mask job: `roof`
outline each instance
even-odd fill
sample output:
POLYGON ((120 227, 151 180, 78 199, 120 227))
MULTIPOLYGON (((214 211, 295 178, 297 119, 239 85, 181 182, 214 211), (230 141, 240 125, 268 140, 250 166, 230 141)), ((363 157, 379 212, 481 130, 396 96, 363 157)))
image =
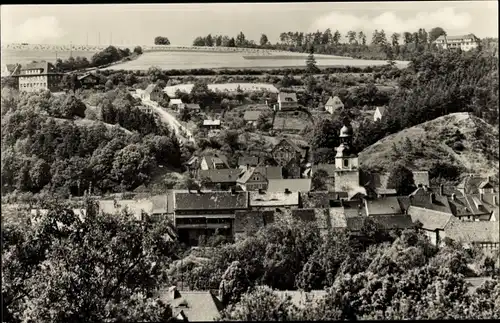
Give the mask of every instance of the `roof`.
POLYGON ((306 149, 304 148, 299 147, 299 145, 294 141, 289 138, 285 137, 284 137, 279 140, 279 141, 273 148, 273 150, 277 147, 283 143, 285 143, 291 146, 296 152, 301 154, 302 157, 305 157, 306 153, 306 149))
POLYGON ((480 186, 486 187, 486 182, 488 182, 488 178, 477 176, 467 176, 463 178, 463 179, 457 187, 458 189, 462 189, 467 194, 478 194, 480 186))
POLYGON ((414 226, 414 224, 411 217, 407 215, 382 215, 380 216, 370 217, 364 216, 346 217, 347 228, 352 231, 360 231, 363 227, 365 221, 369 218, 373 220, 377 223, 384 229, 388 230, 397 229, 403 229, 410 228, 414 226))
POLYGON ((238 169, 231 169, 228 168, 224 169, 220 169, 198 170, 198 178, 208 178, 211 182, 216 183, 231 183, 236 182, 239 176, 241 171, 238 169))
POLYGON ((338 201, 343 198, 348 198, 347 192, 340 192, 318 191, 312 192, 300 192, 302 204, 304 208, 330 208, 330 201, 338 201))
POLYGON ((299 291, 274 291, 280 298, 290 297, 291 302, 296 306, 300 308, 307 305, 307 300, 310 300, 314 302, 318 301, 328 293, 324 290, 313 290, 309 292, 299 291))
POLYGON ((375 109, 378 110, 381 115, 383 115, 386 109, 386 107, 384 106, 380 106, 375 109))
POLYGON ((278 101, 281 102, 286 102, 291 100, 293 102, 297 102, 297 100, 296 93, 280 92, 278 95, 278 101))
POLYGON ((214 155, 208 155, 202 156, 202 159, 205 159, 208 167, 210 168, 208 169, 215 169, 214 164, 218 164, 222 163, 227 167, 225 168, 229 168, 229 167, 226 155, 216 154, 214 155))
POLYGON ((380 188, 376 188, 375 191, 377 194, 384 195, 393 195, 397 194, 397 193, 396 189, 380 188))
POLYGON ((238 158, 238 165, 241 166, 245 166, 249 165, 252 166, 256 166, 259 164, 260 160, 261 159, 257 156, 242 156, 238 158))
POLYGON ((257 171, 265 176, 269 180, 274 179, 283 179, 283 174, 282 176, 283 171, 281 166, 258 166, 257 165, 256 170, 257 171))
POLYGON ((446 237, 464 243, 482 242, 499 243, 499 229, 498 222, 494 221, 450 221, 445 225, 444 230, 446 237))
POLYGON ((183 104, 182 99, 174 98, 170 100, 170 103, 173 104, 183 104))
POLYGON ((141 216, 142 212, 149 214, 152 214, 153 206, 153 201, 146 199, 142 199, 140 200, 98 200, 99 210, 104 213, 113 214, 119 213, 123 210, 127 209, 137 220, 141 220, 141 216))
POLYGON ((212 192, 202 192, 201 194, 194 192, 192 193, 180 192, 175 191, 174 196, 175 210, 179 210, 222 209, 244 209, 248 208, 248 192, 237 192, 235 193, 222 191, 212 192))
POLYGON ((42 70, 42 74, 50 73, 54 73, 55 72, 55 68, 53 64, 48 62, 38 62, 36 63, 31 63, 27 64, 23 67, 21 67, 21 74, 25 74, 26 73, 22 73, 27 70, 40 69, 42 70))
POLYGON ((425 195, 423 194, 410 196, 410 205, 414 206, 448 214, 452 214, 449 202, 447 197, 443 196, 434 193, 430 193, 425 195), (435 196, 432 201, 431 203, 431 195, 435 196))
POLYGON ((432 210, 427 209, 417 208, 410 206, 408 210, 408 214, 410 215, 413 222, 420 221, 423 225, 424 229, 433 231, 438 229, 443 230, 447 223, 453 220, 454 216, 450 214, 437 213, 432 210))
MULTIPOLYGON (((189 104, 185 104, 185 106, 187 109, 196 110, 200 110, 201 108, 199 104, 193 103, 187 103, 189 104)), ((219 122, 220 124, 220 119, 219 122)))
POLYGON ((172 308, 172 313, 174 317, 178 316, 182 311, 187 318, 187 320, 191 322, 204 321, 214 321, 218 318, 219 314, 223 307, 220 301, 209 291, 178 291, 175 299, 173 295, 174 291, 171 289, 163 289, 159 291, 160 299, 166 303, 170 304, 172 308))
POLYGON ((468 278, 464 278, 464 280, 468 283, 469 287, 469 293, 471 293, 475 292, 475 290, 487 281, 493 279, 490 277, 472 277, 468 278))
POLYGON ((4 76, 4 70, 2 70, 2 77, 5 76, 10 76, 19 74, 21 69, 21 65, 19 64, 7 64, 2 67, 5 69, 6 74, 4 76))
POLYGON ((251 111, 245 111, 243 119, 246 121, 257 121, 260 116, 263 112, 264 111, 249 110, 251 111))
POLYGON ((170 189, 169 191, 171 191, 166 194, 152 196, 150 199, 152 203, 152 213, 154 214, 169 213, 173 213, 173 206, 172 199, 173 193, 170 189))
POLYGON ((269 179, 268 184, 268 192, 283 192, 287 189, 293 192, 309 192, 311 185, 311 179, 269 179))
MULTIPOLYGON (((255 167, 251 167, 245 170, 245 171, 240 177, 237 181, 239 183, 246 183, 256 171, 255 167)), ((256 172, 259 173, 261 172, 256 172)), ((263 175, 262 173, 261 175, 263 175)))
POLYGON ((264 227, 264 226, 274 222, 274 211, 267 211, 253 210, 251 211, 247 210, 235 211, 234 228, 235 232, 245 232, 253 229, 257 229, 264 227))
POLYGON ((266 192, 262 193, 258 192, 249 192, 250 199, 249 204, 252 207, 262 207, 271 206, 275 207, 280 206, 299 206, 299 192, 292 192, 288 193, 282 192, 266 192))
POLYGON ((329 208, 329 216, 332 229, 333 228, 346 228, 347 226, 346 216, 344 207, 332 207, 334 208, 329 208))
POLYGON ((325 106, 331 106, 341 104, 343 104, 339 97, 337 96, 333 96, 335 97, 330 97, 326 103, 325 102, 325 106))
POLYGON ((80 80, 80 81, 90 76, 91 77, 98 78, 97 76, 91 73, 86 73, 86 74, 79 76, 78 75, 78 80, 80 80))
MULTIPOLYGON (((460 40, 468 38, 477 39, 478 39, 475 35, 471 33, 471 34, 462 35, 452 36, 446 36, 446 39, 449 40, 460 40)), ((445 36, 443 35, 442 35, 435 40, 438 41, 445 40, 445 36)))
POLYGON ((221 125, 221 121, 219 120, 204 120, 203 122, 203 126, 219 126, 221 125))
POLYGON ((365 206, 367 210, 367 215, 372 215, 376 216, 381 215, 389 215, 387 214, 396 215, 404 213, 400 205, 397 197, 389 196, 391 197, 385 197, 373 200, 365 200, 365 206))
POLYGON ((149 94, 151 94, 153 91, 157 86, 156 84, 151 84, 147 86, 147 87, 144 91, 144 93, 149 94))
POLYGON ((449 200, 450 207, 454 216, 474 216, 487 214, 491 214, 492 209, 486 206, 487 203, 484 198, 481 201, 481 196, 475 196, 467 194, 466 195, 449 200))

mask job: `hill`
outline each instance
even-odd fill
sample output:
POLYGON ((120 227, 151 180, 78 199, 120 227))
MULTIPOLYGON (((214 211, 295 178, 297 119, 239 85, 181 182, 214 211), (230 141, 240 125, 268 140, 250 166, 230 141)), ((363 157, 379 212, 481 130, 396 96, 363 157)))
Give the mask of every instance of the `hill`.
POLYGON ((359 154, 360 164, 367 168, 380 168, 389 172, 396 161, 403 161, 406 167, 416 170, 430 170, 435 162, 447 163, 460 168, 462 173, 468 172, 486 176, 497 174, 499 169, 499 130, 488 124, 483 120, 465 113, 453 113, 406 129, 386 137, 365 149, 359 154))

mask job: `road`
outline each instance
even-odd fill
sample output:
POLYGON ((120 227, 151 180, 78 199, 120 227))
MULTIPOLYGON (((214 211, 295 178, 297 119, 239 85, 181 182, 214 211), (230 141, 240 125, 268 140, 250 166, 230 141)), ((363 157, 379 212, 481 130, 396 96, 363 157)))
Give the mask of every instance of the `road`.
POLYGON ((157 102, 146 99, 142 99, 138 94, 133 96, 140 99, 143 104, 150 107, 159 115, 161 120, 169 125, 176 135, 181 141, 187 141, 191 142, 195 145, 195 140, 193 135, 190 130, 185 127, 172 115, 168 112, 163 109, 164 108, 159 107, 157 102))

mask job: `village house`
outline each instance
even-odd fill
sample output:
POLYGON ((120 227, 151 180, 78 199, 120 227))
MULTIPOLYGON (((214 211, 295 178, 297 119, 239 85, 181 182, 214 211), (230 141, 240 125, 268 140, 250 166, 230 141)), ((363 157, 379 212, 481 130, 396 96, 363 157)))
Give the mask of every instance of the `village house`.
POLYGON ((243 118, 244 120, 247 124, 251 124, 254 126, 258 125, 257 124, 257 121, 262 114, 264 113, 263 111, 253 110, 248 110, 250 111, 245 111, 243 118))
POLYGON ((158 84, 151 84, 147 86, 147 88, 142 93, 141 98, 144 100, 150 101, 154 101, 158 102, 162 100, 164 96, 164 93, 158 84))
POLYGON ((179 110, 186 109, 190 112, 196 114, 200 113, 201 109, 200 105, 195 103, 189 103, 182 105, 179 110))
POLYGON ((198 178, 204 188, 208 189, 221 190, 227 190, 235 187, 238 179, 241 173, 240 169, 231 169, 228 168, 224 169, 214 169, 202 170, 198 171, 198 178))
POLYGON ((471 32, 470 34, 464 35, 451 36, 443 35, 437 38, 434 42, 438 47, 445 49, 456 49, 460 48, 463 51, 468 51, 472 49, 477 48, 480 44, 480 39, 473 34, 471 32))
POLYGON ((281 92, 278 95, 278 107, 279 111, 288 111, 297 109, 299 106, 297 98, 295 93, 281 92))
POLYGON ((379 106, 381 107, 377 107, 374 113, 374 121, 381 121, 383 118, 386 111, 386 107, 384 106, 379 106))
POLYGON ((295 142, 288 138, 283 138, 272 148, 271 154, 276 163, 284 168, 284 178, 301 178, 301 166, 306 162, 308 155, 309 147, 305 146, 299 147, 295 142))
POLYGON ((221 169, 225 169, 229 168, 227 157, 224 155, 219 154, 216 154, 212 155, 208 155, 200 157, 200 170, 221 169))
POLYGON ((18 77, 19 89, 20 91, 29 92, 35 92, 41 90, 48 90, 52 92, 56 92, 60 91, 60 82, 62 78, 63 74, 57 72, 53 64, 46 62, 40 62, 38 63, 31 63, 21 68, 20 74, 16 75, 18 77))
POLYGON ((177 98, 174 98, 169 101, 169 107, 173 109, 174 110, 178 111, 184 108, 184 104, 182 100, 177 98))
POLYGON ((364 202, 366 211, 366 215, 371 216, 390 216, 401 215, 405 214, 404 208, 401 205, 398 197, 390 196, 391 197, 386 197, 374 199, 373 200, 369 199, 365 199, 364 202))
POLYGON ((175 286, 171 286, 173 287, 160 289, 157 293, 160 300, 169 305, 172 310, 173 321, 192 322, 201 322, 216 321, 224 307, 221 302, 210 290, 204 291, 181 291, 175 286))
POLYGON ((464 248, 469 248, 476 246, 483 250, 487 254, 493 255, 495 251, 498 251, 500 246, 499 235, 499 227, 498 222, 483 221, 478 222, 449 221, 444 228, 443 236, 457 242, 461 243, 464 248))
POLYGON ((217 229, 219 234, 231 237, 233 233, 233 223, 235 216, 235 212, 239 210, 247 210, 249 206, 248 192, 237 192, 233 191, 229 192, 204 192, 200 191, 196 192, 184 192, 178 191, 174 193, 174 216, 175 226, 178 231, 180 241, 184 242, 190 245, 197 245, 201 236, 211 236, 215 234, 217 229))
POLYGON ((266 176, 264 175, 254 167, 250 167, 237 179, 236 183, 245 191, 266 190, 267 188, 268 180, 266 176))
POLYGON ((202 126, 204 128, 208 130, 220 130, 221 128, 221 120, 204 120, 202 126))
POLYGON ((298 192, 292 192, 287 190, 280 192, 268 192, 261 190, 256 192, 249 192, 249 206, 252 210, 271 211, 275 211, 280 210, 281 212, 287 209, 291 209, 299 207, 300 200, 298 192))
POLYGON ((331 114, 332 114, 336 111, 344 108, 344 105, 341 100, 338 96, 333 96, 335 97, 330 97, 326 103, 325 104, 325 110, 331 114))
POLYGON ((490 193, 494 193, 497 186, 493 185, 491 177, 482 177, 471 174, 464 177, 457 187, 457 190, 463 194, 469 194, 490 193))
POLYGON ((100 82, 100 78, 94 74, 90 73, 88 73, 77 77, 83 89, 94 89, 98 87, 100 82))
POLYGON ((493 200, 486 201, 483 192, 477 196, 467 194, 458 197, 454 195, 449 199, 449 203, 454 216, 463 221, 490 221, 493 215, 494 207, 491 203, 495 203, 494 199, 495 199, 497 195, 489 194, 493 200))

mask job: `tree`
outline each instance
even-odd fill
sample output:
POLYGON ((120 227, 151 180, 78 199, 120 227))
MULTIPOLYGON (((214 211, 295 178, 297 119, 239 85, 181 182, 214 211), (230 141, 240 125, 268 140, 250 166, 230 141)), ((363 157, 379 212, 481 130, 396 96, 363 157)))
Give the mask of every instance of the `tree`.
POLYGON ((157 36, 156 38, 155 36, 154 43, 156 45, 170 45, 170 42, 168 38, 167 37, 157 36))
POLYGON ((444 29, 440 27, 434 27, 436 28, 432 28, 428 34, 428 37, 429 43, 432 43, 441 36, 446 35, 446 33, 444 29))
POLYGON ((359 43, 361 43, 364 47, 366 44, 366 35, 362 32, 364 31, 359 31, 358 34, 358 39, 359 43))
POLYGON ((221 295, 222 302, 224 306, 231 304, 236 304, 240 300, 241 296, 247 291, 251 284, 244 269, 238 261, 234 261, 227 269, 223 275, 219 290, 219 295, 221 295))
POLYGON ((398 164, 390 173, 386 187, 396 189, 397 194, 402 195, 408 195, 414 191, 416 187, 414 182, 413 173, 407 168, 400 164, 398 164))
POLYGON ((208 34, 206 38, 205 39, 205 46, 212 47, 214 45, 214 41, 211 35, 212 34, 208 34))
POLYGON ((71 91, 75 93, 77 89, 81 88, 81 83, 78 79, 78 76, 75 74, 65 74, 61 80, 61 87, 66 90, 71 91))
POLYGON ((336 30, 333 36, 332 40, 334 45, 339 45, 340 39, 341 39, 341 35, 339 31, 337 30, 336 30))
POLYGON ((327 190, 326 181, 328 177, 328 173, 324 170, 320 169, 315 171, 312 177, 311 182, 311 190, 314 191, 322 191, 327 190))
POLYGON ((86 105, 74 95, 70 95, 63 104, 61 108, 60 115, 61 117, 69 119, 74 119, 72 118, 77 117, 84 118, 85 116, 86 105))
POLYGON ((266 35, 264 34, 262 34, 260 40, 260 45, 263 46, 267 45, 268 43, 268 39, 266 35))
POLYGON ((235 46, 238 47, 244 47, 248 44, 247 43, 245 36, 241 30, 237 37, 236 36, 235 46))
POLYGON ((357 44, 356 36, 356 32, 354 31, 348 31, 346 35, 347 40, 348 38, 348 43, 351 44, 357 44))
POLYGON ((171 231, 171 225, 164 221, 154 225, 139 223, 129 214, 114 215, 98 213, 95 205, 88 201, 85 207, 86 217, 82 219, 65 206, 48 201, 48 214, 37 215, 37 222, 30 225, 22 224, 11 224, 2 228, 2 237, 6 239, 2 253, 2 290, 4 315, 12 317, 11 322, 29 321, 46 322, 131 321, 156 321, 168 319, 172 314, 170 308, 161 302, 150 296, 159 284, 163 284, 162 272, 171 261, 177 249, 176 244, 164 239, 171 231))
POLYGON ((191 115, 189 111, 189 109, 185 108, 181 110, 179 118, 181 119, 179 120, 186 122, 190 120, 191 119, 191 115))
POLYGON ((236 47, 236 43, 234 38, 230 38, 228 42, 227 47, 236 47))
POLYGON ((140 55, 143 53, 142 47, 140 46, 136 46, 133 51, 135 54, 140 55))
POLYGON ((315 58, 314 57, 314 47, 315 46, 311 45, 309 50, 309 54, 306 60, 306 67, 307 73, 312 74, 318 73, 319 72, 319 68, 317 67, 315 58))
POLYGON ((114 84, 113 84, 112 80, 107 80, 105 84, 105 89, 108 91, 112 90, 114 88, 114 84))

